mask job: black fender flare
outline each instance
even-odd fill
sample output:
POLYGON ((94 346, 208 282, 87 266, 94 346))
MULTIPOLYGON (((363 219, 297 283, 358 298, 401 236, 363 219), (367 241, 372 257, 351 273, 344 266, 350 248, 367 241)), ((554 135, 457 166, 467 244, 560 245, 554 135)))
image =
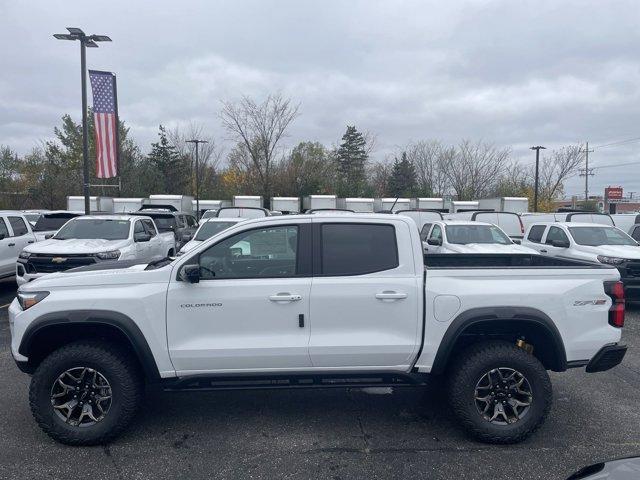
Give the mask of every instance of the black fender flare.
POLYGON ((435 374, 443 373, 447 366, 454 347, 458 339, 468 328, 480 323, 485 323, 511 321, 516 322, 526 322, 540 327, 546 331, 553 343, 552 347, 558 360, 557 364, 552 369, 556 371, 563 371, 567 369, 566 353, 562 337, 555 324, 545 313, 535 308, 517 306, 507 307, 483 307, 470 309, 459 314, 448 327, 438 348, 431 371, 435 374))
POLYGON ((18 352, 26 357, 30 357, 34 340, 40 332, 47 328, 58 325, 67 325, 71 327, 75 325, 103 325, 115 328, 127 338, 144 371, 146 378, 153 382, 160 379, 159 369, 146 339, 137 324, 129 317, 119 312, 107 310, 70 310, 48 313, 36 318, 26 329, 22 337, 18 352))

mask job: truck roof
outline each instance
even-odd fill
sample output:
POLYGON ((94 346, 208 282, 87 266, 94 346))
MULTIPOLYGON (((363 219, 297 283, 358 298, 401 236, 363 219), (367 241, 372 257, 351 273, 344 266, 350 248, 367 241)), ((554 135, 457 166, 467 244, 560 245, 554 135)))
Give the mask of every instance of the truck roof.
POLYGON ((575 226, 580 227, 594 227, 592 226, 611 228, 618 228, 613 225, 609 225, 605 224, 588 222, 574 222, 554 221, 550 221, 552 222, 546 221, 548 222, 533 222, 528 226, 530 227, 538 225, 538 226, 543 225, 543 226, 554 225, 559 225, 575 227, 575 226))
POLYGON ((81 220, 92 220, 96 219, 111 220, 127 220, 127 221, 131 220, 131 215, 121 214, 99 214, 95 215, 83 215, 79 217, 76 217, 76 219, 81 220))

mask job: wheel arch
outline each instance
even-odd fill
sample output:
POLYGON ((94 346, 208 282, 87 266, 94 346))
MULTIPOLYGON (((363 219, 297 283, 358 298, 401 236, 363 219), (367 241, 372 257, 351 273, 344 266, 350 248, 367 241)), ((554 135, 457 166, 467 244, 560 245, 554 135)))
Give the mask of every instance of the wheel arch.
POLYGON ((452 321, 441 342, 436 354, 431 372, 435 374, 443 373, 458 352, 469 345, 478 341, 502 338, 513 340, 523 337, 526 343, 531 343, 534 347, 533 355, 537 357, 548 370, 563 371, 567 369, 566 351, 561 335, 553 321, 543 312, 537 309, 528 307, 486 307, 471 309, 461 313, 452 321))
POLYGON ((29 359, 28 364, 24 366, 25 371, 32 373, 43 359, 50 353, 63 345, 76 340, 91 338, 98 338, 116 342, 130 350, 136 358, 146 377, 149 381, 156 381, 160 379, 159 370, 148 343, 140 329, 132 319, 120 312, 104 310, 75 310, 45 314, 35 319, 26 329, 18 349, 19 353, 29 359))

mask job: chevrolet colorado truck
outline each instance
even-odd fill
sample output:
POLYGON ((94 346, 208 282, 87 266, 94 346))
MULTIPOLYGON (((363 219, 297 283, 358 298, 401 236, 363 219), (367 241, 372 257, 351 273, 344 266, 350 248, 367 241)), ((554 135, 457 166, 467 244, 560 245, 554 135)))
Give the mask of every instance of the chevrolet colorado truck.
POLYGON ((585 366, 587 372, 605 371, 621 362, 627 347, 620 344, 625 308, 619 274, 614 267, 526 254, 471 254, 423 256, 420 236, 413 220, 400 215, 328 213, 324 215, 296 215, 247 220, 213 236, 179 258, 142 264, 121 262, 103 263, 53 274, 21 286, 9 309, 12 355, 21 370, 31 375, 29 401, 35 420, 44 431, 59 442, 76 445, 100 444, 117 436, 134 417, 146 383, 158 383, 167 390, 405 386, 425 386, 431 376, 441 376, 448 391, 449 404, 468 432, 484 442, 509 443, 524 439, 541 425, 552 404, 552 386, 547 372, 585 366))

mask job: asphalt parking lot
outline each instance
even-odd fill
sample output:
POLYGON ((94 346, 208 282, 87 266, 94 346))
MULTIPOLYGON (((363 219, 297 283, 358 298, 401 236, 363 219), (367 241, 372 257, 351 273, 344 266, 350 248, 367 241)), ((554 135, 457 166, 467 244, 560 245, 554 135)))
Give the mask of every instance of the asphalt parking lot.
MULTIPOLYGON (((273 478, 382 479, 392 478, 467 479, 563 479, 584 464, 640 453, 640 308, 629 311, 622 339, 631 347, 623 364, 612 371, 589 375, 580 369, 553 375, 555 404, 545 426, 523 444, 500 447, 481 444, 467 439, 450 414, 445 399, 439 392, 404 388, 391 393, 336 389, 297 391, 219 392, 190 394, 150 391, 137 421, 121 438, 107 446, 88 448, 65 447, 52 441, 33 423, 27 401, 28 377, 17 370, 9 353, 9 330, 5 306, 0 313, 0 479, 202 479, 273 478)), ((0 306, 9 303, 16 292, 14 281, 0 281, 0 306)))

